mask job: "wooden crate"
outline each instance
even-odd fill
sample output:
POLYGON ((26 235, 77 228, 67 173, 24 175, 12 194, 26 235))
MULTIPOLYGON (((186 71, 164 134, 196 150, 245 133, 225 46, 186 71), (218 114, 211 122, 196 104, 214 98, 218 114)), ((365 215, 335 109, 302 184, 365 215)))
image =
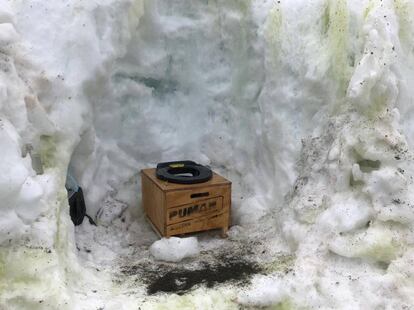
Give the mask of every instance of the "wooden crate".
POLYGON ((213 172, 213 176, 211 180, 205 183, 193 184, 178 184, 160 180, 156 176, 156 168, 146 169, 141 171, 142 189, 142 202, 144 210, 149 221, 158 234, 166 237, 194 232, 220 228, 224 237, 230 224, 231 190, 231 182, 219 175, 213 172))

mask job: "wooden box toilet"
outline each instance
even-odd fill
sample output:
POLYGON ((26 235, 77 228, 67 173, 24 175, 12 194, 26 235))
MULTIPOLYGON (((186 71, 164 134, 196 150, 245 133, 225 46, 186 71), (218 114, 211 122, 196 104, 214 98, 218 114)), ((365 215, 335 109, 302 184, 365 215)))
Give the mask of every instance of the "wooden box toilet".
POLYGON ((225 236, 230 224, 231 192, 231 182, 219 175, 213 172, 212 178, 207 182, 194 184, 177 184, 161 180, 156 177, 156 168, 146 169, 141 171, 142 189, 142 200, 143 208, 150 223, 158 234, 166 237, 194 232, 216 229, 221 229, 223 237, 225 236))

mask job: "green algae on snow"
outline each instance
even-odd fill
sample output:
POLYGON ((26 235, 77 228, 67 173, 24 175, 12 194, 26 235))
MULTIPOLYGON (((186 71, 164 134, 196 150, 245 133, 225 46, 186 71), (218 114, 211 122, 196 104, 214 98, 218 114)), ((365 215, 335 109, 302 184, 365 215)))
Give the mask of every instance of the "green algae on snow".
POLYGON ((40 154, 43 167, 44 168, 49 168, 57 166, 57 161, 55 157, 57 149, 56 146, 56 138, 52 136, 48 136, 44 135, 40 137, 40 154))
POLYGON ((235 302, 236 298, 236 294, 228 292, 210 291, 203 292, 200 290, 194 294, 182 296, 171 295, 160 302, 148 303, 139 307, 143 310, 161 310, 178 309, 182 310, 205 309, 235 310, 250 310, 254 309, 271 310, 291 310, 304 309, 295 306, 293 302, 288 298, 277 304, 265 307, 244 306, 235 302))
POLYGON ((398 238, 396 232, 403 232, 403 225, 388 222, 387 224, 381 223, 382 224, 376 223, 369 227, 367 231, 351 236, 346 236, 338 238, 336 242, 331 243, 330 248, 333 252, 343 257, 356 258, 360 258, 381 263, 389 263, 403 253, 406 246, 405 242, 400 238, 398 238))
POLYGON ((304 308, 299 308, 296 306, 294 304, 289 298, 286 299, 279 303, 268 307, 261 308, 259 309, 268 310, 297 310, 302 309, 304 308))
MULTIPOLYGON (((0 251, 0 292, 2 292, 5 288, 5 284, 6 284, 4 280, 5 278, 5 263, 3 258, 2 251, 0 251)), ((1 299, 1 294, 0 297, 1 299)))
POLYGON ((7 307, 18 309, 67 309, 64 303, 68 303, 68 297, 65 293, 66 289, 63 281, 59 276, 59 264, 56 253, 46 248, 31 248, 23 245, 19 247, 3 247, 0 251, 0 263, 2 270, 0 276, 0 308, 7 307))
POLYGON ((402 47, 408 52, 410 53, 414 46, 414 2, 411 0, 394 0, 394 6, 396 14, 399 20, 399 36, 402 47))
POLYGON ((210 309, 237 310, 241 307, 233 301, 236 299, 235 292, 220 290, 214 290, 196 289, 198 290, 192 292, 192 293, 180 296, 175 294, 159 297, 147 302, 143 305, 141 305, 141 310, 163 310, 178 309, 182 310, 205 309, 210 309))
POLYGON ((345 0, 336 0, 334 1, 328 1, 328 5, 324 17, 325 28, 328 36, 328 45, 331 56, 331 69, 334 78, 338 81, 341 92, 345 93, 347 87, 352 73, 350 64, 349 63, 349 50, 348 46, 349 28, 349 23, 347 1, 345 0))
POLYGON ((276 272, 277 273, 281 273, 285 274, 290 272, 293 268, 296 257, 295 255, 291 255, 287 254, 285 255, 281 255, 276 257, 272 262, 265 264, 264 269, 267 273, 272 273, 276 272))
POLYGON ((245 306, 237 303, 237 292, 233 290, 206 290, 198 289, 190 294, 182 295, 184 296, 172 295, 165 296, 149 301, 139 307, 142 310, 161 310, 178 309, 182 310, 205 309, 236 310, 250 310, 254 309, 273 310, 294 310, 305 309, 296 306, 288 297, 281 302, 273 305, 263 307, 245 306))
POLYGON ((269 48, 273 59, 277 59, 279 52, 279 46, 281 39, 280 37, 281 35, 282 20, 281 7, 277 6, 272 8, 268 16, 266 21, 265 36, 266 39, 269 43, 269 48))
POLYGON ((384 240, 378 240, 378 242, 368 245, 360 254, 361 257, 365 257, 380 262, 388 263, 398 257, 399 253, 401 253, 403 245, 388 239, 384 240))

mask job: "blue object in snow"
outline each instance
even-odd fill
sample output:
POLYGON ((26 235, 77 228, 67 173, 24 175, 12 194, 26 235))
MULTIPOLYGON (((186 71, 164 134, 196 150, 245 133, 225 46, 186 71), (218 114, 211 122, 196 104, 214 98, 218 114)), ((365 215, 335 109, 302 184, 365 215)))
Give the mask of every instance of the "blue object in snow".
POLYGON ((72 169, 69 165, 68 169, 66 181, 65 186, 68 192, 68 198, 71 198, 75 193, 79 191, 79 186, 76 180, 73 176, 72 171, 72 169))

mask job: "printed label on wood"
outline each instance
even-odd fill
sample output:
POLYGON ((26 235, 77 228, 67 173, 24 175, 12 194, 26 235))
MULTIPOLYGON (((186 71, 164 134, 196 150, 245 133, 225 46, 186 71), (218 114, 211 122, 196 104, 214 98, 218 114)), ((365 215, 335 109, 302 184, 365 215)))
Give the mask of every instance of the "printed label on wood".
POLYGON ((213 198, 185 205, 168 210, 167 221, 168 224, 171 224, 188 220, 196 218, 202 216, 206 216, 210 214, 216 213, 221 211, 223 207, 223 197, 216 197, 213 198))

